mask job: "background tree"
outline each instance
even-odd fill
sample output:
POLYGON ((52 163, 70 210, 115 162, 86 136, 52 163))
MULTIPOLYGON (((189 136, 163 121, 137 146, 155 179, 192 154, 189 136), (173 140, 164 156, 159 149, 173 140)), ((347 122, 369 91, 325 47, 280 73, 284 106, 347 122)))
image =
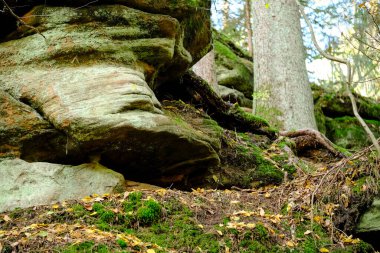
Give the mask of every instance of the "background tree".
POLYGON ((314 115, 312 95, 308 79, 305 62, 305 52, 301 34, 300 17, 297 4, 294 0, 270 0, 268 1, 260 0, 254 2, 253 6, 254 70, 254 94, 253 113, 261 116, 269 120, 275 126, 284 130, 295 130, 306 128, 317 129, 314 115))

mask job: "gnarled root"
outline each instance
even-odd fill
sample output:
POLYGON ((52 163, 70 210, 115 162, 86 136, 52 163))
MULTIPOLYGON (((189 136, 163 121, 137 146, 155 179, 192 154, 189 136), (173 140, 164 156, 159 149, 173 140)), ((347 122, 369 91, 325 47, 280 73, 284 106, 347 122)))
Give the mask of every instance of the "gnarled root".
POLYGON ((292 131, 284 131, 280 132, 280 135, 283 136, 290 138, 295 142, 297 151, 302 151, 307 149, 324 148, 326 149, 335 156, 343 158, 345 155, 339 151, 334 148, 334 144, 325 136, 321 133, 320 132, 313 129, 300 129, 302 130, 292 131))

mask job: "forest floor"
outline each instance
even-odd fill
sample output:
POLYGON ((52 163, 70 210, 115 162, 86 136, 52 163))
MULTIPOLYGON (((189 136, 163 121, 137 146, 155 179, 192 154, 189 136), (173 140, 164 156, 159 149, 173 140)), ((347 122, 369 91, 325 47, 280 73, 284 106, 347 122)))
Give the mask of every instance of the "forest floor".
POLYGON ((309 171, 299 169, 294 178, 276 186, 272 185, 255 189, 241 189, 236 187, 228 190, 217 190, 195 189, 191 191, 182 191, 129 183, 129 189, 124 193, 87 196, 81 200, 58 203, 50 206, 38 206, 26 209, 20 209, 0 214, 0 252, 150 252, 339 252, 373 252, 372 246, 338 229, 339 226, 349 226, 349 222, 344 220, 344 213, 349 211, 362 200, 378 190, 368 179, 373 169, 368 149, 341 160, 327 163, 307 161, 313 169, 309 171))

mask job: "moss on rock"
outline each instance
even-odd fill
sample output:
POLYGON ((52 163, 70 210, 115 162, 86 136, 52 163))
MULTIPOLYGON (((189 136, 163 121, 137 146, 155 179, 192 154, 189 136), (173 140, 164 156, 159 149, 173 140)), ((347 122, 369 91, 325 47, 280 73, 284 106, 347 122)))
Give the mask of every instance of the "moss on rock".
POLYGON ((252 62, 244 57, 244 53, 235 46, 235 49, 230 45, 234 44, 226 38, 219 34, 215 32, 214 39, 214 47, 216 59, 218 84, 224 86, 235 89, 243 93, 245 97, 251 100, 253 91, 253 66, 252 62))
MULTIPOLYGON (((345 116, 346 117, 332 118, 326 118, 326 125, 327 137, 331 140, 336 144, 344 148, 351 149, 356 149, 364 147, 370 145, 371 143, 365 131, 358 121, 355 117, 345 116)), ((380 137, 380 121, 372 120, 365 120, 367 124, 370 128, 377 138, 380 137)))

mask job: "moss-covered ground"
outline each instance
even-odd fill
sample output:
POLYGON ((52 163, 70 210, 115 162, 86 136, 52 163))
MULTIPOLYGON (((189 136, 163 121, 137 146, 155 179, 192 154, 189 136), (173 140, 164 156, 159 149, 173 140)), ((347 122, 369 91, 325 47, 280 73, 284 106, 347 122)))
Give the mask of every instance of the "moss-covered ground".
MULTIPOLYGON (((364 159, 362 153, 327 166, 323 164, 317 165, 309 171, 297 172, 297 176, 277 186, 272 185, 256 188, 230 190, 204 189, 194 189, 190 192, 158 188, 134 191, 127 191, 121 194, 92 195, 77 201, 67 201, 48 206, 41 206, 25 209, 18 209, 0 214, 0 252, 104 252, 293 252, 373 252, 372 247, 364 242, 345 233, 338 229, 344 222, 339 219, 339 213, 348 211, 354 203, 352 196, 369 196, 374 189, 370 179, 375 157, 369 154, 370 159, 364 159), (346 189, 344 196, 340 189, 346 189)), ((283 161, 281 154, 271 155, 273 160, 283 161)), ((283 141, 277 145, 292 146, 289 142, 283 141)), ((243 139, 249 137, 242 135, 243 139)))

